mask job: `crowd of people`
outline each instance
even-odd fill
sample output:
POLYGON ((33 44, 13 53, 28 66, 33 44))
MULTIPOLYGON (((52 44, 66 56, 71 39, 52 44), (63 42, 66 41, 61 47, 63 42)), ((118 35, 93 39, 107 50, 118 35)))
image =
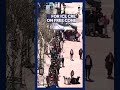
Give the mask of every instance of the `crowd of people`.
MULTIPOLYGON (((53 39, 51 43, 52 47, 50 51, 51 64, 49 68, 49 72, 47 77, 46 78, 47 84, 47 88, 51 87, 52 84, 53 86, 53 84, 57 86, 58 87, 59 87, 58 83, 59 79, 59 76, 60 72, 59 74, 60 69, 65 67, 64 64, 64 57, 61 53, 63 49, 64 39, 63 35, 61 34, 64 33, 60 31, 56 31, 55 36, 54 35, 53 39), (61 44, 62 42, 62 46, 61 44)), ((74 83, 72 84, 78 83, 79 78, 78 77, 76 78, 72 77, 74 78, 70 78, 70 82, 71 84, 74 83), (77 79, 77 83, 76 81, 77 79)), ((70 51, 70 60, 74 60, 73 59, 74 52, 72 48, 70 51)), ((83 52, 82 47, 79 51, 80 59, 82 59, 82 54, 83 52)))
MULTIPOLYGON (((69 24, 67 25, 73 28, 73 30, 71 30, 63 31, 65 39, 72 41, 80 41, 79 36, 80 38, 80 34, 77 30, 77 26, 76 26, 69 24)), ((78 8, 78 12, 76 14, 76 18, 80 17, 78 16, 81 15, 80 10, 81 12, 81 8, 79 6, 78 8)), ((61 12, 60 8, 57 8, 57 14, 61 14, 61 12)), ((66 9, 64 8, 62 15, 63 14, 67 14, 66 11, 66 9)), ((62 3, 63 7, 67 7, 66 6, 65 3, 62 3)))
POLYGON ((86 20, 85 19, 86 27, 86 35, 89 36, 95 36, 106 37, 107 38, 108 37, 107 26, 109 25, 110 21, 108 17, 106 16, 108 15, 104 15, 102 11, 102 8, 97 8, 93 7, 95 8, 91 10, 86 10, 85 18, 86 20))
POLYGON ((51 87, 52 84, 54 84, 58 87, 59 87, 58 83, 59 79, 59 72, 60 68, 64 67, 64 59, 63 55, 61 55, 62 48, 60 44, 62 42, 63 44, 62 40, 63 42, 60 32, 56 32, 56 33, 53 40, 52 45, 52 47, 50 51, 51 60, 51 64, 49 68, 49 72, 47 78, 46 77, 47 85, 48 88, 51 87))
MULTIPOLYGON (((65 67, 64 64, 64 58, 62 54, 61 53, 63 50, 63 45, 65 40, 76 41, 80 41, 79 36, 80 38, 80 35, 77 30, 77 27, 71 26, 74 30, 70 30, 64 31, 63 30, 59 31, 60 30, 56 31, 54 38, 53 36, 52 45, 52 47, 50 51, 51 59, 51 64, 49 68, 49 72, 47 78, 46 77, 47 84, 47 88, 49 88, 53 85, 54 85, 59 88, 58 82, 59 80, 59 76, 60 72, 59 74, 60 69, 65 67)), ((75 75, 71 76, 72 77, 67 79, 67 80, 69 84, 80 84, 79 82, 79 78, 81 77, 74 78, 73 76, 75 75)), ((70 51, 70 59, 73 60, 73 58, 74 52, 72 48, 70 51)), ((80 58, 81 59, 82 57, 82 50, 81 48, 79 52, 80 58)), ((57 14, 61 14, 61 11, 58 7, 57 10, 57 14)), ((65 9, 64 7, 64 10, 62 14, 66 14, 65 9)), ((63 6, 66 6, 65 3, 62 3, 63 6)), ((71 71, 72 73, 75 71, 71 71)), ((80 9, 79 7, 78 9, 80 9)))
POLYGON ((70 30, 67 31, 63 34, 65 34, 65 39, 72 41, 78 41, 79 43, 80 39, 80 33, 79 35, 78 31, 68 31, 70 30))

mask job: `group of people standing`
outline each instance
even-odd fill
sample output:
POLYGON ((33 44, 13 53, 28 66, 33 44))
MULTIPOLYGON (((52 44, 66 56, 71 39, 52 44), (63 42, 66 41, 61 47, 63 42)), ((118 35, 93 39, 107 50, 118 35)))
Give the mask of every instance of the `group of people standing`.
MULTIPOLYGON (((62 52, 63 46, 59 43, 64 43, 63 38, 60 36, 62 36, 60 32, 59 31, 57 32, 56 33, 54 37, 54 39, 52 43, 52 47, 50 51, 51 64, 49 68, 49 72, 47 78, 46 76, 47 86, 48 88, 52 86, 51 85, 55 84, 58 88, 59 87, 58 83, 59 79, 59 76, 60 72, 59 74, 60 69, 65 67, 64 64, 64 58, 61 52, 62 52)), ((70 59, 73 60, 73 58, 74 52, 72 48, 70 51, 70 59)), ((78 51, 79 53, 80 59, 82 59, 82 55, 83 51, 82 48, 78 51)), ((74 82, 76 79, 75 78, 72 79, 73 81, 71 82, 74 82), (74 79, 75 79, 74 81, 73 79, 74 79)), ((79 80, 78 78, 77 80, 79 80)))
POLYGON ((62 54, 61 56, 61 52, 63 48, 61 47, 60 43, 62 42, 63 44, 63 39, 61 39, 61 35, 60 32, 57 32, 54 37, 54 39, 52 43, 52 47, 50 51, 51 60, 51 64, 49 68, 49 72, 47 77, 46 78, 47 84, 47 88, 50 88, 53 84, 57 86, 58 87, 59 87, 58 83, 59 79, 59 72, 60 68, 64 67, 64 58, 62 54))
MULTIPOLYGON (((105 61, 105 67, 107 71, 107 76, 108 74, 107 78, 110 79, 114 79, 112 75, 113 66, 114 62, 114 57, 112 53, 113 52, 108 52, 110 53, 106 56, 105 61)), ((86 80, 89 81, 93 80, 90 78, 91 70, 92 66, 93 68, 93 62, 92 64, 93 61, 90 55, 87 55, 85 61, 86 77, 86 80)))
POLYGON ((69 30, 65 32, 64 31, 65 39, 72 41, 76 41, 80 42, 80 34, 77 30, 73 31, 69 31, 69 30))
POLYGON ((86 23, 86 35, 98 36, 103 37, 108 37, 107 26, 109 25, 110 21, 107 16, 108 15, 104 15, 102 12, 102 10, 103 9, 99 8, 95 10, 94 9, 92 10, 86 10, 86 17, 85 15, 86 23))

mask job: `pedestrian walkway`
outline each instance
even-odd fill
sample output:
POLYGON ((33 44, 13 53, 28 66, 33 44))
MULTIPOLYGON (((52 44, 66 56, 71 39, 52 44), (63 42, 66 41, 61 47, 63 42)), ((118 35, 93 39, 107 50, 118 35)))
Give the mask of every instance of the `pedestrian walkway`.
MULTIPOLYGON (((80 41, 82 42, 68 41, 66 39, 63 45, 63 49, 61 54, 63 55, 64 59, 64 65, 65 67, 60 68, 60 73, 59 76, 58 74, 59 78, 58 84, 60 88, 68 88, 66 87, 71 88, 69 87, 74 88, 82 88, 83 86, 83 60, 80 59, 79 53, 79 49, 82 48, 82 43, 83 45, 82 37, 80 41), (72 70, 73 70, 75 74, 74 76, 76 79, 79 75, 80 79, 79 80, 80 84, 70 85, 68 85, 64 84, 64 80, 63 76, 68 77, 70 77, 70 74, 72 70), (73 49, 74 53, 73 57, 74 61, 71 61, 70 58, 70 50, 73 49)), ((52 60, 51 62, 51 57, 49 57, 46 55, 44 55, 44 74, 42 78, 39 74, 38 76, 38 80, 39 80, 38 84, 40 84, 40 82, 42 82, 46 84, 46 78, 43 77, 49 76, 48 75, 49 71, 49 67, 50 67, 52 60)), ((78 22, 75 23, 77 27, 77 31, 81 34, 82 30, 82 16, 83 15, 79 16, 79 19, 78 17, 76 21, 78 22)), ((76 11, 74 12, 68 12, 72 9, 70 8, 76 6, 76 4, 69 6, 70 5, 66 4, 66 10, 68 13, 66 14, 76 14, 77 11, 78 13, 78 7, 74 9, 77 9, 73 11, 76 11)), ((46 85, 42 86, 39 85, 39 87, 46 87, 46 85)), ((77 4, 78 6, 78 3, 77 4)))
MULTIPOLYGON (((63 50, 62 54, 63 54, 65 61, 64 59, 64 63, 65 67, 61 68, 60 71, 60 75, 59 80, 60 78, 59 85, 59 86, 65 88, 63 87, 67 88, 67 87, 71 88, 69 87, 74 88, 81 88, 83 85, 83 60, 80 60, 79 51, 80 48, 82 48, 83 41, 82 40, 82 34, 81 37, 80 36, 81 41, 80 39, 81 42, 77 42, 67 41, 66 40, 63 46, 63 50), (74 85, 68 85, 64 84, 64 80, 63 76, 68 77, 70 77, 70 72, 73 70, 75 73, 74 77, 77 78, 75 77, 80 76, 80 84, 74 85), (73 49, 74 53, 73 57, 74 61, 71 61, 70 58, 70 50, 73 49)), ((78 12, 78 8, 76 6, 82 5, 79 3, 75 3, 73 4, 69 3, 65 3, 66 7, 66 13, 69 14, 76 14, 78 12), (72 7, 72 11, 71 9, 72 7)), ((79 17, 76 21, 78 22, 75 23, 77 27, 79 34, 80 32, 80 35, 82 31, 82 23, 83 25, 82 20, 82 15, 80 16, 79 17)))
POLYGON ((77 42, 65 41, 63 48, 63 51, 65 52, 62 53, 65 59, 64 63, 65 67, 61 68, 60 71, 60 76, 59 80, 60 78, 59 85, 61 87, 67 87, 78 88, 82 87, 83 83, 82 84, 83 80, 82 82, 83 78, 82 80, 83 77, 82 74, 83 76, 83 67, 82 69, 83 65, 83 60, 80 60, 79 53, 79 48, 81 47, 81 43, 79 42, 77 42), (70 73, 73 69, 75 73, 75 77, 74 75, 75 79, 77 76, 80 76, 80 80, 79 80, 81 84, 73 85, 66 85, 64 84, 64 80, 63 76, 68 77, 70 77, 70 73), (74 51, 74 56, 73 57, 74 61, 71 61, 70 58, 70 53, 69 55, 70 49, 73 49, 74 51))

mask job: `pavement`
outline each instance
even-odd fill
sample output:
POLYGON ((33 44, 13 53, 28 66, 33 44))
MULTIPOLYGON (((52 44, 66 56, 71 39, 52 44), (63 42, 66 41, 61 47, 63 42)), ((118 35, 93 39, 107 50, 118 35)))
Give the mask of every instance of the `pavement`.
MULTIPOLYGON (((86 82, 86 90, 114 90, 114 80, 108 80, 107 77, 107 72, 105 68, 105 58, 107 54, 111 51, 114 55, 114 34, 112 30, 112 20, 110 19, 111 15, 112 11, 113 13, 114 4, 114 0, 108 0, 110 1, 104 0, 100 0, 102 1, 102 5, 103 13, 107 15, 109 17, 110 21, 110 23, 108 27, 108 35, 112 38, 108 38, 92 37, 86 37, 86 54, 92 55, 91 56, 91 57, 93 60, 93 67, 91 71, 91 79, 95 80, 93 81, 95 82, 86 82)), ((114 75, 114 68, 113 70, 113 77, 114 75)))
MULTIPOLYGON (((80 60, 79 56, 79 52, 78 54, 80 48, 82 48, 82 40, 81 38, 81 42, 65 41, 63 48, 64 53, 63 54, 63 55, 65 59, 65 63, 64 61, 65 65, 65 68, 62 68, 60 71, 60 77, 61 75, 59 83, 60 87, 65 88, 69 87, 70 88, 82 88, 83 86, 83 62, 84 61, 80 60), (80 76, 80 84, 76 85, 66 85, 62 82, 64 82, 63 76, 70 77, 70 73, 73 69, 75 73, 75 77, 80 76), (73 49, 74 51, 74 55, 73 57, 74 61, 71 61, 70 58, 70 53, 69 55, 70 49, 73 49)), ((79 5, 80 7, 81 3, 71 3, 73 4, 69 3, 65 3, 66 7, 66 13, 69 14, 76 14, 78 11, 78 9, 77 9, 79 5), (73 8, 72 10, 70 9, 73 8)), ((77 20, 76 19, 77 23, 76 24, 78 28, 78 32, 81 33, 82 31, 82 25, 81 18, 82 20, 82 16, 81 14, 77 20)))

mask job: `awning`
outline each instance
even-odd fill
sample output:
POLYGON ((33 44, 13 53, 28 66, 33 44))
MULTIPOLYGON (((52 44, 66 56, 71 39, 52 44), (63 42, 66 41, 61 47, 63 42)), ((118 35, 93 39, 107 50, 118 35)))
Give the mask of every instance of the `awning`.
POLYGON ((65 32, 67 30, 74 30, 71 26, 68 26, 64 27, 65 32))
POLYGON ((50 27, 50 29, 55 30, 66 30, 64 31, 69 30, 73 30, 75 29, 70 26, 64 26, 60 25, 57 23, 52 23, 50 27))
POLYGON ((70 25, 77 27, 77 23, 70 23, 70 25))
POLYGON ((73 29, 77 29, 77 24, 75 23, 70 23, 70 25, 73 29))
POLYGON ((50 29, 55 30, 64 30, 64 26, 60 25, 57 23, 53 23, 50 25, 50 29))

